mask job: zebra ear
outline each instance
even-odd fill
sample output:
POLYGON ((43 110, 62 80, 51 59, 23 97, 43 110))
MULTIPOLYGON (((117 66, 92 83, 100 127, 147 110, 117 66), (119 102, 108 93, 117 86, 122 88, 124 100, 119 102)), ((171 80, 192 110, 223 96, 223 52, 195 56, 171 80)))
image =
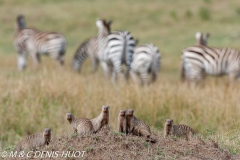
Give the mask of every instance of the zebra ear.
POLYGON ((201 39, 202 35, 202 32, 198 32, 195 34, 195 38, 198 40, 201 39))
POLYGON ((207 32, 205 36, 207 38, 211 37, 210 36, 210 33, 207 32))
POLYGON ((136 47, 139 43, 139 39, 136 39, 135 42, 136 47))
POLYGON ((109 20, 108 23, 109 27, 112 23, 112 20, 109 20))

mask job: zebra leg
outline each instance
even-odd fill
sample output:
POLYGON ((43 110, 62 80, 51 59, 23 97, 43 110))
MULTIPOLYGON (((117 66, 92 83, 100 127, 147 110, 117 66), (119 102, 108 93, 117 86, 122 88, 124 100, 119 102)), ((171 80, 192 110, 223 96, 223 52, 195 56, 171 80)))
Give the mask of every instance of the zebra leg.
POLYGON ((138 82, 136 73, 132 70, 131 69, 130 73, 132 80, 133 78, 134 83, 137 83, 138 82))
POLYGON ((131 71, 131 65, 129 65, 131 64, 127 65, 127 69, 126 78, 127 82, 129 80, 129 76, 131 71))
POLYGON ((122 70, 121 61, 115 61, 117 62, 113 63, 114 68, 114 72, 116 72, 119 78, 120 83, 122 83, 124 79, 124 75, 122 70))
POLYGON ((91 60, 93 69, 93 73, 96 73, 97 69, 98 62, 96 58, 96 57, 91 56, 91 60))
POLYGON ((116 77, 117 79, 117 74, 113 68, 111 66, 112 79, 112 80, 115 85, 117 80, 116 77))
POLYGON ((39 57, 38 53, 34 52, 30 52, 32 53, 30 54, 32 58, 34 67, 36 69, 38 65, 39 61, 39 57))
POLYGON ((25 53, 21 54, 19 52, 17 60, 18 64, 18 70, 21 71, 25 69, 27 65, 27 54, 23 54, 25 53))
POLYGON ((41 58, 39 53, 37 53, 36 56, 38 63, 41 63, 41 58))
POLYGON ((157 73, 155 71, 151 71, 152 76, 152 80, 150 81, 155 82, 157 78, 157 73))
POLYGON ((64 64, 64 57, 65 56, 61 55, 57 58, 57 60, 62 67, 64 64))
POLYGON ((186 81, 186 76, 184 63, 182 63, 181 72, 181 81, 184 82, 186 81))
POLYGON ((233 72, 231 72, 230 74, 229 72, 229 77, 230 83, 233 83, 236 78, 239 82, 240 79, 238 78, 240 78, 237 73, 233 72))
POLYGON ((101 65, 103 69, 105 76, 106 80, 109 80, 109 66, 106 64, 108 63, 106 63, 102 61, 103 62, 100 62, 101 65))
POLYGON ((142 72, 141 74, 140 72, 141 83, 142 87, 144 84, 148 84, 148 73, 146 72, 142 72))

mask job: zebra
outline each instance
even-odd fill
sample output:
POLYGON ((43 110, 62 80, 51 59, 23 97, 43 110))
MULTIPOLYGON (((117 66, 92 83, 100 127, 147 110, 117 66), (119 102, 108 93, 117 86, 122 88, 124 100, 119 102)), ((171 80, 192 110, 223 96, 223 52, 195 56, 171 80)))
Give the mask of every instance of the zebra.
POLYGON ((123 70, 121 65, 124 64, 127 66, 127 73, 126 78, 128 79, 129 77, 130 67, 132 60, 132 56, 134 48, 136 44, 136 43, 133 37, 130 32, 126 31, 117 31, 111 32, 110 29, 111 21, 109 21, 97 19, 96 21, 96 25, 98 29, 98 57, 105 74, 105 76, 108 80, 109 75, 109 71, 112 72, 112 77, 114 84, 116 81, 116 76, 118 76, 121 83, 123 81, 124 77, 124 75, 123 70))
POLYGON ((211 47, 200 45, 194 45, 196 46, 191 46, 186 48, 183 52, 181 57, 182 61, 182 69, 181 73, 182 79, 183 81, 196 82, 200 82, 204 80, 206 76, 207 75, 211 75, 220 76, 228 74, 230 81, 232 81, 237 78, 239 82, 240 80, 240 53, 238 50, 231 48, 221 48, 211 47))
POLYGON ((152 82, 154 82, 156 80, 158 71, 160 70, 160 63, 161 55, 159 52, 158 48, 152 44, 145 44, 137 47, 134 50, 133 58, 133 62, 131 64, 131 72, 130 72, 132 77, 135 82, 137 81, 136 75, 140 76, 141 81, 141 85, 147 84, 148 82, 148 74, 150 73, 152 76, 152 82))
POLYGON ((32 58, 35 66, 41 61, 40 58, 40 54, 44 54, 49 55, 54 59, 58 61, 62 66, 64 63, 64 56, 66 48, 67 42, 65 38, 62 34, 56 32, 46 31, 40 31, 35 28, 26 28, 25 23, 25 19, 23 15, 18 15, 16 21, 17 19, 17 27, 15 33, 13 44, 15 48, 18 53, 18 68, 20 71, 25 69, 27 65, 27 57, 29 53, 32 58))
POLYGON ((80 71, 82 64, 87 57, 89 56, 92 62, 93 70, 93 72, 95 72, 97 71, 97 67, 99 62, 97 54, 98 52, 98 41, 97 43, 98 38, 97 37, 93 37, 85 41, 80 45, 76 51, 74 56, 73 59, 73 67, 76 71, 80 71))
POLYGON ((195 35, 195 37, 197 41, 197 45, 202 45, 207 46, 207 41, 210 36, 210 33, 203 34, 202 32, 197 32, 195 35))

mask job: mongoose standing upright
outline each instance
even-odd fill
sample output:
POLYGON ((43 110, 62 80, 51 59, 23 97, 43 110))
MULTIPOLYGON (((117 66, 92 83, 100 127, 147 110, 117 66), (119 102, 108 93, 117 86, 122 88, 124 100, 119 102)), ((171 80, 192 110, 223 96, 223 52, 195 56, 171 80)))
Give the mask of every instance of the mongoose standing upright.
POLYGON ((187 140, 191 140, 196 133, 195 132, 192 128, 188 126, 183 124, 175 125, 173 124, 173 120, 171 119, 166 119, 164 127, 164 137, 166 137, 170 135, 176 136, 179 137, 183 137, 187 140))
POLYGON ((51 139, 51 129, 49 128, 45 128, 43 132, 44 133, 40 133, 29 135, 22 139, 19 143, 16 149, 16 151, 19 151, 17 152, 24 150, 35 150, 39 148, 49 144, 51 139))
POLYGON ((126 110, 119 110, 118 120, 117 124, 117 128, 118 132, 122 132, 126 134, 127 134, 127 122, 126 117, 125 113, 126 115, 126 110))
POLYGON ((110 129, 109 126, 109 108, 111 107, 107 106, 102 106, 102 110, 100 114, 100 115, 95 118, 91 120, 94 130, 95 133, 99 131, 102 127, 106 126, 109 130, 110 129))
POLYGON ((90 120, 86 118, 75 118, 71 113, 67 113, 66 116, 66 118, 71 125, 75 133, 82 134, 93 133, 93 126, 90 120))
POLYGON ((155 143, 156 141, 156 139, 152 137, 152 134, 150 128, 146 123, 139 119, 134 116, 134 110, 132 109, 128 109, 126 113, 127 125, 127 131, 130 135, 131 132, 133 135, 142 136, 146 137, 146 141, 151 141, 149 142, 155 143))

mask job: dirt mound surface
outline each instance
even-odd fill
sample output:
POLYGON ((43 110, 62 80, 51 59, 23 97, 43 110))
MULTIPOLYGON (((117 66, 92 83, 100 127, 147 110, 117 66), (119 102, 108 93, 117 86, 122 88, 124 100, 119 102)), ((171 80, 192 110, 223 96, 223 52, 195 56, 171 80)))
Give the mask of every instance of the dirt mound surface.
MULTIPOLYGON (((80 136, 72 134, 66 134, 60 137, 54 137, 49 145, 41 150, 52 152, 60 152, 58 153, 69 152, 69 159, 74 159, 97 160, 123 159, 125 160, 129 159, 140 160, 152 159, 161 160, 167 159, 202 160, 209 160, 214 159, 223 160, 236 159, 227 151, 219 148, 215 142, 211 141, 205 142, 199 139, 197 139, 190 141, 185 141, 187 140, 172 137, 168 138, 165 138, 161 136, 157 136, 157 143, 150 143, 146 142, 144 138, 130 135, 128 136, 119 133, 102 130, 99 133, 91 135, 80 136), (85 153, 80 156, 76 151, 85 151, 85 153), (75 157, 72 153, 76 152, 75 157)), ((46 156, 42 159, 65 159, 60 154, 54 158, 49 158, 46 156)))

